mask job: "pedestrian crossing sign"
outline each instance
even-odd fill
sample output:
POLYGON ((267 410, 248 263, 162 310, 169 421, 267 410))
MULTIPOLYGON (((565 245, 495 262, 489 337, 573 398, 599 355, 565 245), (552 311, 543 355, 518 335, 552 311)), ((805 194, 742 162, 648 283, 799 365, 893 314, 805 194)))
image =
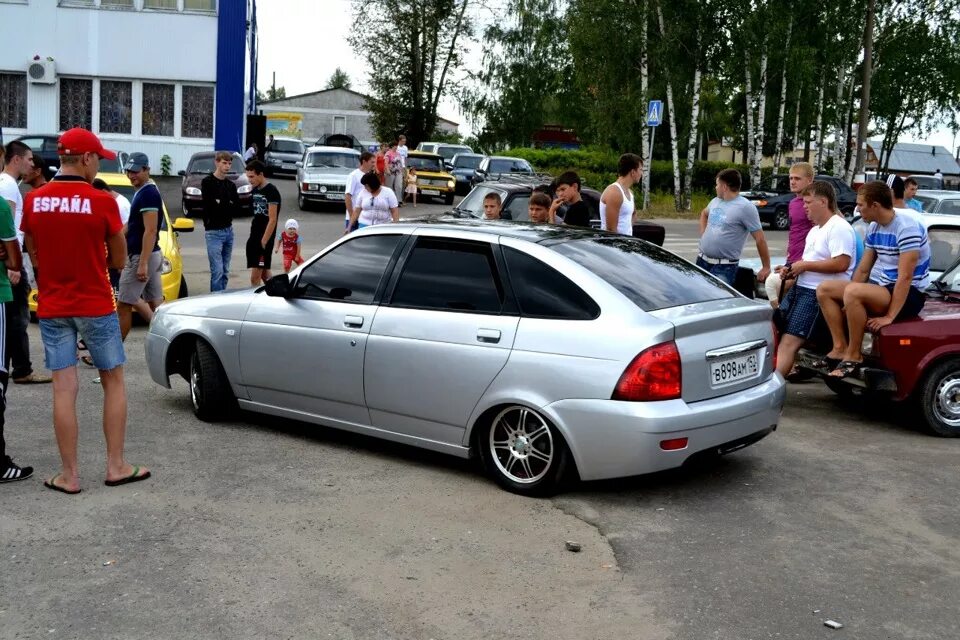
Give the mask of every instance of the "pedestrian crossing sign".
POLYGON ((662 123, 663 102, 660 100, 651 100, 648 105, 647 118, 647 126, 652 127, 658 126, 662 123))

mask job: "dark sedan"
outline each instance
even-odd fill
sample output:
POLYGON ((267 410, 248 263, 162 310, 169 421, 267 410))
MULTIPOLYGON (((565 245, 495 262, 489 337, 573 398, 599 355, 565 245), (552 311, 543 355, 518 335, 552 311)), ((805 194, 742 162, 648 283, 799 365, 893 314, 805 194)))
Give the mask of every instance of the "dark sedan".
POLYGON ((456 178, 456 191, 457 195, 467 194, 471 187, 471 181, 474 175, 475 171, 480 165, 485 156, 481 154, 467 153, 459 153, 453 157, 450 161, 445 163, 448 170, 456 178))
MULTIPOLYGON (((57 149, 59 134, 28 134, 14 139, 27 145, 32 151, 35 157, 39 157, 42 165, 50 175, 58 172, 61 164, 57 149)), ((124 173, 122 168, 127 158, 127 153, 115 149, 118 157, 114 160, 101 159, 98 173, 124 173)))
MULTIPOLYGON (((202 208, 202 198, 200 186, 203 179, 214 171, 215 158, 216 152, 212 151, 195 153, 191 158, 185 171, 181 170, 178 174, 182 177, 182 206, 184 215, 191 217, 199 213, 202 208)), ((247 216, 251 211, 251 197, 252 188, 245 174, 245 167, 241 156, 234 152, 232 165, 227 177, 231 179, 237 187, 241 205, 241 212, 247 216)))
MULTIPOLYGON (((770 225, 774 230, 788 230, 790 225, 789 210, 789 204, 796 196, 790 192, 774 195, 764 192, 756 191, 742 194, 749 200, 753 201, 757 208, 762 222, 770 225)), ((837 194, 837 203, 840 210, 848 221, 853 220, 856 203, 856 192, 842 180, 833 176, 819 175, 814 178, 819 181, 829 182, 834 188, 837 194)))

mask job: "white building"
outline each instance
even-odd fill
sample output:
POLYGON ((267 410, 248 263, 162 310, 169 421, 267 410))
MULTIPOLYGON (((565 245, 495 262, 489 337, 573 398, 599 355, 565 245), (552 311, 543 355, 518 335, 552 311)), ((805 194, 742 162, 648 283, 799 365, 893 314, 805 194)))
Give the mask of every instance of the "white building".
POLYGON ((242 150, 245 117, 254 102, 256 41, 256 0, 4 0, 0 0, 0 30, 4 36, 0 54, 0 124, 5 142, 24 134, 55 134, 77 125, 96 132, 108 148, 148 153, 153 170, 159 174, 161 156, 170 155, 173 173, 183 168, 194 151, 215 149, 242 150))

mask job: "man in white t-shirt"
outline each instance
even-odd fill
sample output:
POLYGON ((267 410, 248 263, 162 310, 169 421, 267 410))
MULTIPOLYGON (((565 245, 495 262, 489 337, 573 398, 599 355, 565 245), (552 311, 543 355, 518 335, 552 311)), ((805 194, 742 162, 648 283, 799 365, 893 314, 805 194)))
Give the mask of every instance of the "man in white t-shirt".
POLYGON ((855 265, 856 247, 855 233, 851 226, 838 212, 835 190, 829 182, 815 181, 800 193, 808 216, 814 224, 807 236, 801 260, 790 265, 778 268, 782 279, 796 278, 796 284, 781 302, 780 309, 786 320, 777 355, 777 369, 785 378, 792 369, 797 353, 809 337, 820 314, 820 308, 817 298, 817 287, 823 282, 831 280, 850 280, 855 265))
MULTIPOLYGON (((29 275, 32 271, 32 266, 27 258, 27 253, 23 248, 24 234, 20 229, 23 213, 23 198, 17 181, 34 171, 32 150, 20 141, 12 141, 5 146, 5 165, 0 177, 0 196, 6 201, 14 214, 17 236, 24 258, 19 269, 7 271, 13 292, 13 300, 6 303, 6 335, 7 353, 12 365, 9 377, 18 384, 50 383, 52 378, 35 373, 30 358, 29 336, 27 331, 30 319, 28 301, 31 287, 29 275)), ((0 363, 0 368, 5 368, 6 363, 0 363)))
POLYGON ((406 167, 409 150, 407 144, 406 145, 407 140, 405 135, 400 135, 398 139, 398 143, 397 152, 401 159, 402 165, 405 169, 406 167))
POLYGON ((369 173, 375 169, 375 155, 369 152, 363 152, 360 156, 360 163, 359 167, 350 173, 348 177, 345 192, 345 233, 349 233, 351 224, 351 216, 356 207, 359 205, 359 197, 364 190, 361 180, 365 174, 369 173))

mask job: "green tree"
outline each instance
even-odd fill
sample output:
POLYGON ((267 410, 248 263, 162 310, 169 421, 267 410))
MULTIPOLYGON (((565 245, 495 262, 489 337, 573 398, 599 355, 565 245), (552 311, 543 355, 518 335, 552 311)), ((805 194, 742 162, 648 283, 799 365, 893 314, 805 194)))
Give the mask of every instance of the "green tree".
POLYGON ((257 90, 257 102, 259 103, 277 100, 286 98, 286 94, 285 87, 281 86, 280 87, 270 86, 265 93, 258 89, 257 90))
POLYGON ((334 89, 351 89, 352 85, 352 81, 347 73, 339 67, 337 67, 334 72, 327 81, 327 82, 324 88, 327 90, 334 89))
POLYGON ((452 74, 462 66, 462 41, 472 34, 472 21, 467 12, 472 0, 353 0, 354 28, 349 40, 357 55, 370 56, 371 43, 383 42, 385 32, 390 34, 390 46, 378 48, 376 58, 370 61, 369 83, 371 90, 366 106, 371 113, 371 125, 379 140, 392 139, 403 132, 412 146, 427 139, 437 128, 439 100, 450 90, 452 74))

